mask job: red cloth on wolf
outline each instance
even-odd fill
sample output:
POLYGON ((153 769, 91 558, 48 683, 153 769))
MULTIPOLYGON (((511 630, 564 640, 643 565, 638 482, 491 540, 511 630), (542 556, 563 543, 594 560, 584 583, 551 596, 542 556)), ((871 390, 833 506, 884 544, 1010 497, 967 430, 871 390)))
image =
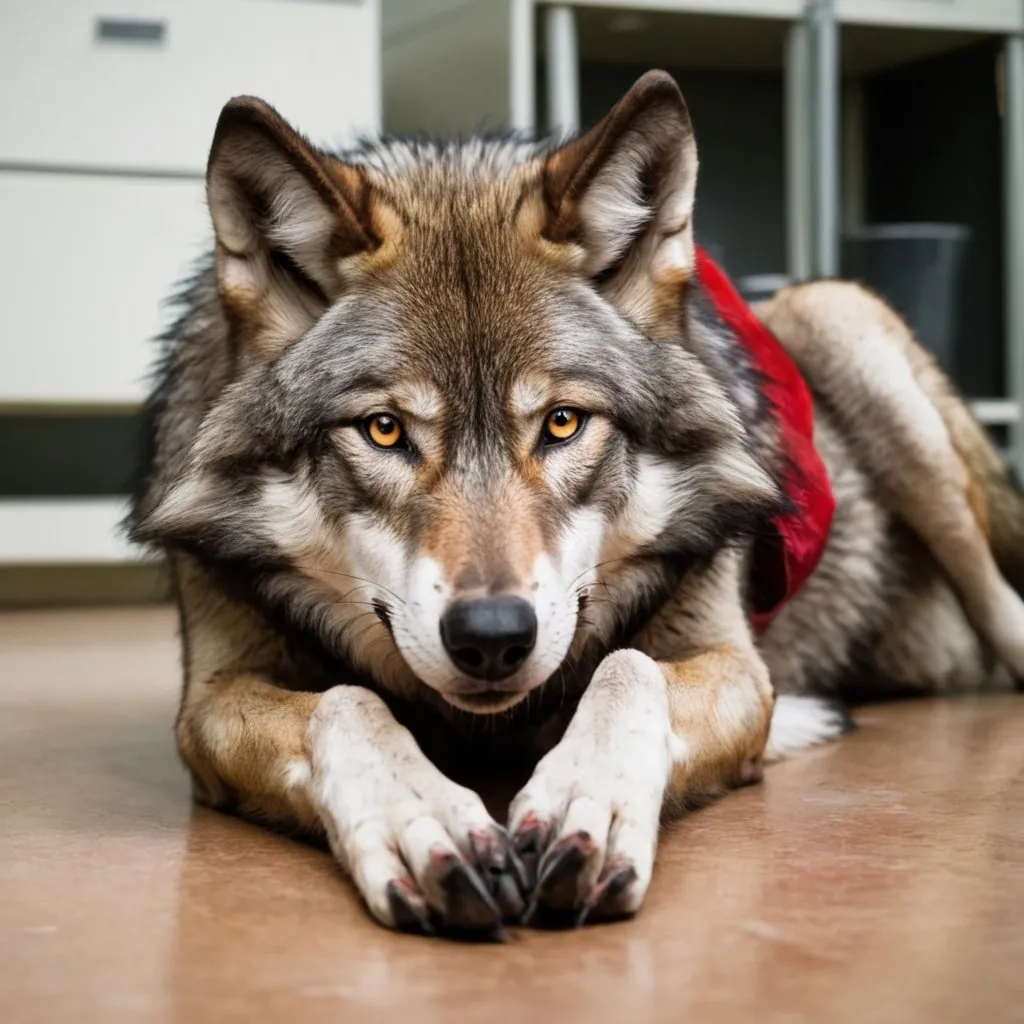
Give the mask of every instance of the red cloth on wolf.
POLYGON ((697 250, 697 275, 720 318, 750 353, 752 366, 761 379, 761 391, 770 404, 779 425, 780 440, 787 462, 782 488, 791 508, 772 520, 777 536, 756 540, 750 589, 754 597, 752 623, 756 631, 763 631, 814 570, 824 551, 835 509, 835 500, 826 470, 813 442, 813 411, 810 393, 797 367, 771 332, 760 322, 722 270, 699 246, 697 250))

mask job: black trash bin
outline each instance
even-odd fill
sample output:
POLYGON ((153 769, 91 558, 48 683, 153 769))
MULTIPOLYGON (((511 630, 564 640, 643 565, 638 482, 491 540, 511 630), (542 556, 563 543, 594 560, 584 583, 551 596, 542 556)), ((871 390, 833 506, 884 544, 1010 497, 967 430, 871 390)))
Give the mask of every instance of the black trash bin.
POLYGON ((933 353, 947 372, 952 373, 962 269, 971 231, 963 225, 928 223, 868 225, 844 235, 842 246, 842 276, 861 282, 880 294, 907 320, 924 346, 933 353))

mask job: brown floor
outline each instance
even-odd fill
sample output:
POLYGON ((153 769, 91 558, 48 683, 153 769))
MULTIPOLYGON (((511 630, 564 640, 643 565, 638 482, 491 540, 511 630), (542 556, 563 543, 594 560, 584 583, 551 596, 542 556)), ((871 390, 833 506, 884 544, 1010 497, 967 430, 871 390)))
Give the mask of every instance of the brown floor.
POLYGON ((14 615, 0 616, 0 1021, 260 1021, 388 1022, 508 1020, 880 1022, 1024 1021, 1024 696, 873 707, 860 715, 861 730, 843 742, 770 769, 766 784, 738 793, 680 823, 666 836, 646 909, 636 921, 567 933, 518 932, 508 946, 468 946, 390 934, 370 923, 326 854, 211 812, 191 809, 170 736, 177 682, 172 616, 164 609, 14 615))

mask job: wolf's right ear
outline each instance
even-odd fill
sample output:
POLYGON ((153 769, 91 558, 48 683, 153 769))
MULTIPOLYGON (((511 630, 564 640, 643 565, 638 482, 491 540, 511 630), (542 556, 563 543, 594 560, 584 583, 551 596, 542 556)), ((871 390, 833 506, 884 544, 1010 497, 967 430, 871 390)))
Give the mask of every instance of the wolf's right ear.
POLYGON ((215 234, 218 286, 223 304, 255 356, 271 356, 308 329, 340 292, 344 261, 379 245, 369 225, 369 187, 359 170, 315 149, 265 102, 251 97, 236 97, 225 106, 217 124, 207 169, 207 196, 215 234))

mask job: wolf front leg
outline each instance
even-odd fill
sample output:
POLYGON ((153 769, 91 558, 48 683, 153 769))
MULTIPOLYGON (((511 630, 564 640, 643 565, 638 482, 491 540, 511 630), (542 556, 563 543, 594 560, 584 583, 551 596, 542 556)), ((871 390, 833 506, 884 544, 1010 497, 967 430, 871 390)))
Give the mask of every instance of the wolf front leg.
POLYGON ((566 923, 629 915, 639 910, 651 878, 662 811, 668 813, 758 778, 771 714, 772 697, 766 671, 754 652, 725 645, 677 663, 659 663, 637 650, 621 650, 607 657, 597 670, 562 741, 538 764, 534 775, 512 804, 510 825, 514 842, 535 885, 527 917, 538 911, 550 919, 566 923))
POLYGON ((327 835, 332 851, 352 878, 373 915, 384 925, 415 931, 462 931, 500 938, 503 917, 522 913, 522 879, 504 830, 493 821, 477 794, 450 781, 431 763, 377 695, 357 686, 337 686, 319 695, 283 690, 258 675, 240 674, 189 687, 177 727, 179 747, 195 778, 197 797, 204 802, 262 819, 327 835))
POLYGON ((760 780, 774 701, 769 675, 750 635, 741 606, 738 556, 725 552, 710 569, 689 581, 637 643, 651 653, 629 648, 609 655, 598 667, 561 742, 544 757, 510 809, 510 832, 535 884, 528 912, 566 923, 628 915, 638 911, 651 879, 660 820, 733 787, 760 780), (665 652, 682 648, 695 653, 667 659, 665 652))

